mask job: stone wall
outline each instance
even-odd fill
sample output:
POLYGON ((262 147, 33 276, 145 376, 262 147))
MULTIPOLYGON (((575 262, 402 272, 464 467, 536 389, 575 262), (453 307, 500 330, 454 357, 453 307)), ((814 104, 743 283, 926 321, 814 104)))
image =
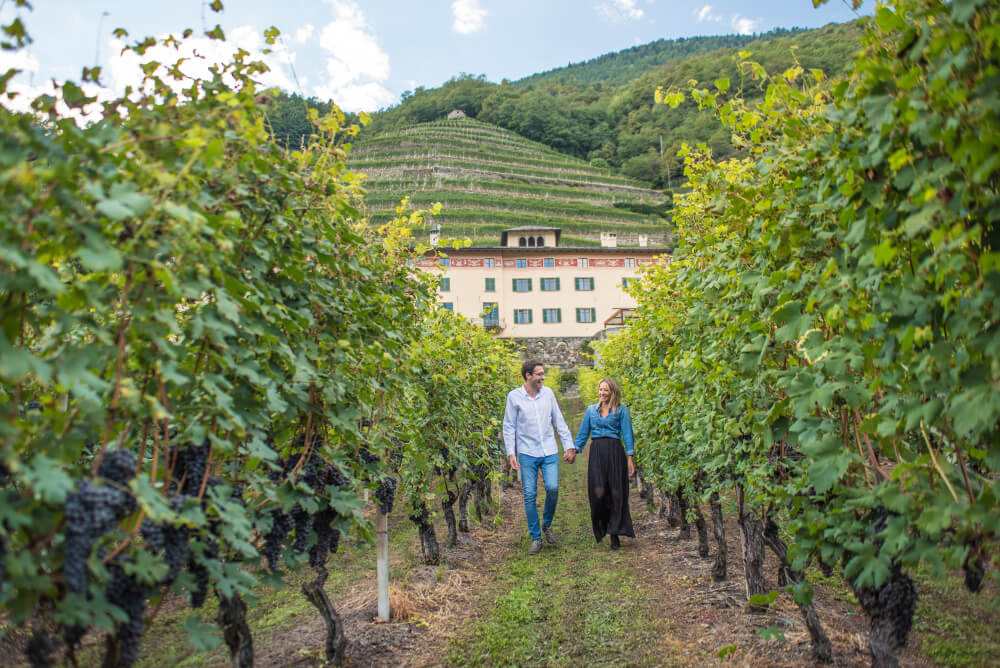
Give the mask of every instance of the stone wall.
POLYGON ((517 338, 511 339, 520 347, 522 360, 536 359, 546 366, 557 366, 564 369, 570 369, 580 366, 589 366, 593 363, 591 359, 584 356, 583 346, 586 342, 588 349, 592 337, 537 337, 535 338, 517 338))

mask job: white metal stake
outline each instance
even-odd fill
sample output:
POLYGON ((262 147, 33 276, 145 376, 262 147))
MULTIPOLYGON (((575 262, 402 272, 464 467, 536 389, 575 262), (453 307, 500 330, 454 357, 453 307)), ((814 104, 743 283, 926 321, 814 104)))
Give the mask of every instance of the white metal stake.
POLYGON ((376 540, 377 562, 378 617, 387 621, 390 619, 390 612, 388 584, 388 556, 387 517, 379 507, 376 514, 376 540))

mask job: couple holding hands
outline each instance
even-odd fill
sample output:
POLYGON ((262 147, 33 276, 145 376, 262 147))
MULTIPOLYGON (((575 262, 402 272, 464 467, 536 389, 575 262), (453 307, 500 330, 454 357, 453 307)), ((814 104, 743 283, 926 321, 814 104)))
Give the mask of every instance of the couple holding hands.
POLYGON ((531 539, 530 554, 536 554, 542 550, 542 536, 551 546, 559 543, 551 527, 558 498, 558 449, 555 438, 556 430, 563 444, 565 462, 572 463, 590 438, 592 447, 589 459, 587 484, 593 532, 597 543, 610 534, 611 550, 620 548, 619 536, 635 537, 628 505, 629 478, 635 474, 634 440, 628 408, 620 403, 620 388, 612 378, 601 379, 598 386, 599 402, 587 407, 576 439, 572 441, 570 432, 551 389, 544 386, 544 365, 532 359, 521 366, 524 384, 508 392, 503 422, 503 439, 511 468, 521 471, 525 510, 531 539), (540 471, 543 479, 545 494, 542 518, 539 523, 537 503, 537 480, 540 471))

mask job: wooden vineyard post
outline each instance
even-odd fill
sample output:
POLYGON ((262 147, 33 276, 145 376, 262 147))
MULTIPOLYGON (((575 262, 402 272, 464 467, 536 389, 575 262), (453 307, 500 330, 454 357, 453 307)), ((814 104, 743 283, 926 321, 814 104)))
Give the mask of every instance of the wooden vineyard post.
POLYGON ((377 590, 378 601, 377 605, 378 617, 386 621, 390 620, 390 611, 388 585, 388 555, 387 516, 379 506, 376 513, 377 590))

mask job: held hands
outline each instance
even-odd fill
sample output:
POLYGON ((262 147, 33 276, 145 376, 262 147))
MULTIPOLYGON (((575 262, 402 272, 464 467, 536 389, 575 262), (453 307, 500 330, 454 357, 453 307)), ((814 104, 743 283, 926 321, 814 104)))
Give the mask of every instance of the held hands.
POLYGON ((571 448, 564 451, 564 459, 567 463, 572 464, 575 460, 577 454, 577 450, 571 448))

